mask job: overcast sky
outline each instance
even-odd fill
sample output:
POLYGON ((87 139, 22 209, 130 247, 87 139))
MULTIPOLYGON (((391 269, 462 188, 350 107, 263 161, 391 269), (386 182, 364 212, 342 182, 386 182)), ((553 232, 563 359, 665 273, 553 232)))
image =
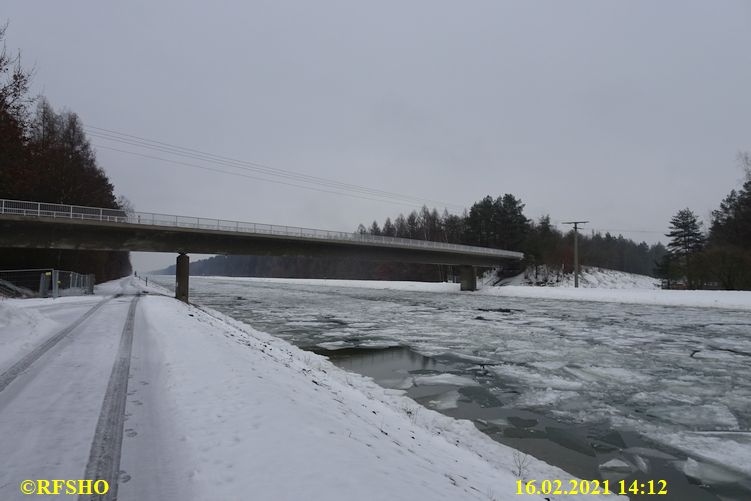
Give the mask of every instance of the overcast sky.
MULTIPOLYGON (((127 2, 5 0, 2 16, 9 20, 8 47, 21 50, 24 64, 35 69, 33 88, 57 107, 68 107, 90 125, 287 170, 465 207, 487 194, 513 193, 524 201, 529 218, 549 213, 554 221, 588 219, 592 227, 651 242, 661 238, 673 213, 687 205, 704 218, 743 177, 735 158, 739 150, 751 150, 751 1, 438 1, 240 1, 131 0, 127 2)), ((98 159, 119 193, 128 197, 138 210, 345 230, 416 208, 404 202, 390 203, 361 199, 213 172, 109 150, 103 146, 166 158, 171 156, 96 138, 98 159)), ((146 270, 174 263, 174 255, 134 255, 136 269, 146 270)), ((230 171, 227 167, 182 159, 186 162, 230 171)))

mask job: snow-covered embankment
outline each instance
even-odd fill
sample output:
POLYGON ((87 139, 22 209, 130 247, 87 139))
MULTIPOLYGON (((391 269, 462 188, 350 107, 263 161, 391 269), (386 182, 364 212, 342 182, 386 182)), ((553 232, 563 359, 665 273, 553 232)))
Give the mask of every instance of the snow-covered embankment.
POLYGON ((467 421, 458 421, 421 407, 395 390, 385 390, 368 379, 340 370, 323 357, 298 349, 284 341, 217 313, 178 303, 171 298, 151 296, 141 303, 142 329, 165 364, 156 382, 164 390, 165 402, 162 418, 169 416, 176 478, 188 479, 196 498, 239 499, 238 492, 252 493, 257 499, 447 499, 514 499, 520 472, 525 479, 568 479, 571 475, 532 458, 521 458, 519 453, 488 438, 467 421))

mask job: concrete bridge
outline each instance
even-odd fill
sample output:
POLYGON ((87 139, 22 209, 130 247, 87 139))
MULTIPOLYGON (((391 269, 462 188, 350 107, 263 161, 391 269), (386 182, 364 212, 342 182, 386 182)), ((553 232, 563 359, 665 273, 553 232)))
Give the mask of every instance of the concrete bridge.
POLYGON ((129 212, 113 209, 0 199, 0 248, 17 248, 173 252, 178 254, 176 270, 176 298, 188 302, 189 253, 255 255, 292 255, 333 258, 352 257, 365 260, 453 265, 460 267, 461 290, 476 290, 475 266, 496 266, 511 260, 522 260, 523 253, 481 247, 354 233, 339 232, 296 227, 140 212, 129 212))

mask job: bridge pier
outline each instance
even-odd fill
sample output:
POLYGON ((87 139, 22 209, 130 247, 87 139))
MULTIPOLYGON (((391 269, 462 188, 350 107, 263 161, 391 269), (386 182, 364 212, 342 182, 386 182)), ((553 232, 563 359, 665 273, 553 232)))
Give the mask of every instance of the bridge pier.
POLYGON ((471 266, 460 266, 460 291, 477 291, 477 284, 475 267, 471 266))
POLYGON ((175 273, 176 279, 175 297, 180 300, 186 303, 189 303, 189 258, 186 254, 182 253, 178 255, 176 262, 176 269, 175 273))

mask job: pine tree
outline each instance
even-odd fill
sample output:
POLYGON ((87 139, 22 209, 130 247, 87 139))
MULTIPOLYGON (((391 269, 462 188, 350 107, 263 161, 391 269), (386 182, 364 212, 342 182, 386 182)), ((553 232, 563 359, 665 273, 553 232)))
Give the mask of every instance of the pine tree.
POLYGON ((474 245, 487 246, 491 246, 495 239, 494 226, 494 202, 491 196, 486 196, 480 201, 475 203, 470 209, 466 222, 466 227, 464 239, 468 243, 474 245))
POLYGON ((710 228, 709 243, 705 258, 714 280, 725 289, 751 289, 751 154, 745 152, 738 155, 739 165, 745 172, 746 180, 739 190, 732 190, 721 203, 719 209, 712 212, 712 220, 710 228))
POLYGON ((705 238, 701 230, 703 223, 699 221, 697 217, 690 209, 687 208, 679 211, 671 220, 670 225, 670 231, 666 236, 670 238, 668 249, 671 254, 679 256, 691 255, 701 251, 705 243, 705 238))
POLYGON ((742 152, 739 156, 739 162, 746 174, 746 180, 740 190, 732 190, 728 196, 720 203, 720 208, 712 212, 712 223, 710 229, 710 239, 712 244, 734 246, 751 251, 751 155, 742 152))
POLYGON ((466 212, 464 216, 453 215, 449 214, 445 209, 442 218, 442 225, 444 233, 444 241, 451 243, 463 243, 463 236, 465 232, 465 224, 467 219, 466 212))
POLYGON ((695 257, 704 249, 706 239, 701 229, 703 224, 691 210, 687 208, 679 211, 670 221, 670 232, 665 235, 671 239, 668 245, 668 251, 673 259, 685 276, 689 288, 697 288, 701 285, 695 257))
POLYGON ((671 254, 667 253, 654 263, 654 274, 665 282, 664 287, 665 288, 671 289, 675 281, 680 278, 679 272, 676 268, 675 261, 671 254))
POLYGON ((417 239, 421 239, 420 224, 419 218, 416 211, 412 211, 408 216, 406 222, 408 234, 408 238, 417 239))
POLYGON ((396 236, 396 228, 389 217, 387 217, 384 223, 382 230, 382 234, 385 236, 392 237, 396 236))
POLYGON ((406 220, 403 214, 399 214, 394 223, 396 232, 396 236, 400 238, 409 238, 409 231, 406 220))
POLYGON ((511 194, 506 194, 502 197, 498 197, 494 203, 494 209, 493 224, 495 225, 493 246, 500 248, 512 250, 521 250, 526 237, 530 229, 530 222, 523 213, 525 205, 518 199, 511 194))

